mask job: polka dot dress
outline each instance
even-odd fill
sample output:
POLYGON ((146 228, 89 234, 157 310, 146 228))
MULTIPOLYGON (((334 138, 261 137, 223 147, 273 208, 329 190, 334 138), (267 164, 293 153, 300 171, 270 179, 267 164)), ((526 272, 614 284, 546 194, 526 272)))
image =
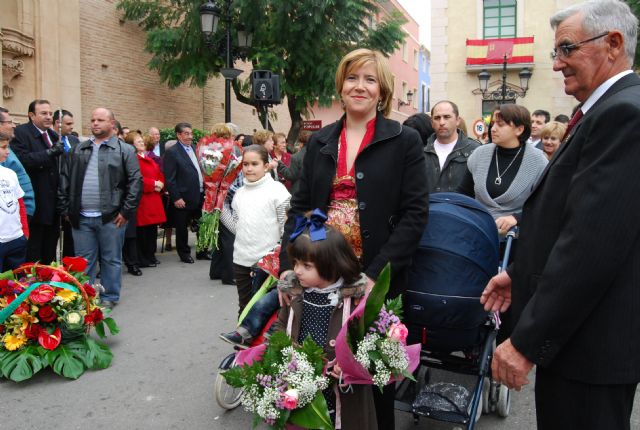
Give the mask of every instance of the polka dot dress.
MULTIPOLYGON (((298 338, 298 343, 302 343, 308 335, 320 346, 324 347, 327 343, 328 331, 330 318, 335 306, 330 301, 329 294, 324 293, 304 291, 303 296, 303 309, 300 330, 298 338)), ((335 396, 332 387, 323 391, 332 420, 335 420, 335 396)))

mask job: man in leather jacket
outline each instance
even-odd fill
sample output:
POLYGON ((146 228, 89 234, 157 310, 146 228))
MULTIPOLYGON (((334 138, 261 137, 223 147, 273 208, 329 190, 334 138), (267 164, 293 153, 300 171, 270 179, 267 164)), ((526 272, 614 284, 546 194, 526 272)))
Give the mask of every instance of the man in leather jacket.
POLYGON ((93 283, 95 279, 98 255, 100 259, 101 280, 105 290, 101 295, 103 306, 111 307, 117 303, 120 297, 121 279, 122 251, 126 222, 135 214, 142 191, 142 178, 134 149, 117 138, 114 129, 115 117, 109 109, 97 108, 92 113, 91 122, 92 138, 76 146, 69 154, 69 160, 64 166, 61 175, 58 197, 60 213, 70 220, 76 253, 89 261, 88 273, 93 283))
POLYGON ((466 136, 459 127, 459 117, 458 108, 454 102, 444 100, 439 102, 434 105, 431 112, 434 134, 428 139, 424 149, 424 154, 428 169, 427 173, 428 177, 429 193, 444 192, 455 192, 467 172, 467 160, 471 154, 481 143, 466 136))

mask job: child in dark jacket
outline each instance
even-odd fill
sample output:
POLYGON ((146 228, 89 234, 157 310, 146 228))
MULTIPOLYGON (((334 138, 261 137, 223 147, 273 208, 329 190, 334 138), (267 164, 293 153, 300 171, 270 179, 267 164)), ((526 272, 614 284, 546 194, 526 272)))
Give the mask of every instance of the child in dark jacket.
MULTIPOLYGON (((340 329, 356 306, 356 302, 365 294, 366 278, 361 274, 359 260, 343 236, 336 230, 322 223, 327 218, 317 209, 310 219, 301 219, 288 244, 287 251, 290 260, 294 266, 294 276, 288 276, 288 282, 280 282, 278 288, 292 297, 291 303, 280 310, 278 322, 279 329, 285 329, 294 342, 301 343, 309 335, 319 345, 323 347, 330 364, 335 358, 335 339, 340 329)), ((331 374, 336 380, 333 386, 323 392, 328 404, 331 416, 337 428, 346 430, 355 429, 377 429, 377 425, 371 385, 354 385, 350 387, 337 387, 342 373, 338 365, 334 364, 331 374)))

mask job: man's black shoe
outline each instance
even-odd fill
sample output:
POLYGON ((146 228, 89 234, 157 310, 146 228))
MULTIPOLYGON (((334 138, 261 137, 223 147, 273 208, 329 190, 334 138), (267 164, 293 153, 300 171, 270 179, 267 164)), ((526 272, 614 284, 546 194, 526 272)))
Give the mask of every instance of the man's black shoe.
POLYGON ((179 259, 184 263, 193 264, 194 262, 193 258, 191 256, 187 256, 179 259))
POLYGON ((219 337, 226 342, 227 342, 242 349, 246 349, 250 347, 251 339, 244 339, 241 334, 236 331, 232 331, 234 332, 224 333, 220 334, 219 337))
POLYGON ((145 268, 150 268, 155 267, 158 265, 155 263, 143 263, 138 267, 145 268))
POLYGON ((196 253, 196 259, 199 260, 211 260, 211 257, 208 251, 200 251, 196 253))
POLYGON ((128 266, 128 273, 129 273, 135 276, 140 276, 143 274, 139 267, 136 265, 130 265, 132 266, 128 266))

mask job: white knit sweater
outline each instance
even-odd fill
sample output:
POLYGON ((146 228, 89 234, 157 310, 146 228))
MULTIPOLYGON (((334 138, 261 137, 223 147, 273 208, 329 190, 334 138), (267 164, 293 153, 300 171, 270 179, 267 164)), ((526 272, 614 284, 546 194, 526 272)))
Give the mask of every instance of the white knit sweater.
POLYGON ((244 186, 237 191, 232 202, 232 207, 237 217, 236 233, 234 247, 233 262, 241 266, 250 267, 275 247, 280 241, 284 225, 284 219, 278 220, 278 208, 289 201, 290 195, 284 185, 276 181, 268 174, 259 180, 254 182, 244 181, 244 186))

